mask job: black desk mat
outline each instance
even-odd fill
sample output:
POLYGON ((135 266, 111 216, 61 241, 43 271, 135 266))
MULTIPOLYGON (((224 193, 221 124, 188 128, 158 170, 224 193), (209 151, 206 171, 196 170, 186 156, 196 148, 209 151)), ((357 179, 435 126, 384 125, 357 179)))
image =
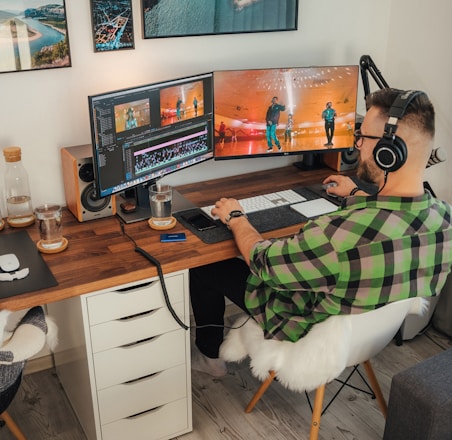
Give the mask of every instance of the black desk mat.
POLYGON ((30 272, 26 278, 18 280, 8 281, 0 281, 0 298, 5 298, 25 293, 52 287, 58 285, 58 283, 42 257, 35 244, 24 229, 10 234, 2 234, 0 231, 0 255, 12 253, 16 255, 20 263, 20 270, 28 267, 30 272))
MULTIPOLYGON (((248 218, 251 224, 261 233, 267 232, 298 224, 300 225, 309 219, 293 210, 288 205, 273 208, 248 214, 248 218)), ((232 239, 233 235, 221 221, 216 221, 217 227, 209 230, 199 231, 184 220, 181 216, 182 213, 189 214, 200 212, 201 208, 194 208, 173 214, 177 220, 205 243, 210 244, 232 239)), ((302 195, 308 200, 316 199, 320 197, 307 187, 294 188, 294 190, 302 195)))

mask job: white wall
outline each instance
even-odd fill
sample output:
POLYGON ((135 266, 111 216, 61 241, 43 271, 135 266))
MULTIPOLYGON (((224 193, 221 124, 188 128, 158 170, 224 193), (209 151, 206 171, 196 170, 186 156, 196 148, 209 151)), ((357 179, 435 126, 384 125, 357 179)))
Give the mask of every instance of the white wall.
POLYGON ((452 2, 448 0, 435 0, 428 2, 421 0, 394 0, 391 13, 390 31, 387 50, 385 76, 391 86, 409 89, 418 89, 426 91, 435 106, 436 114, 436 146, 446 150, 449 158, 447 162, 433 166, 426 171, 426 177, 436 194, 442 199, 452 202, 452 186, 450 182, 450 163, 452 159, 452 114, 450 110, 452 99, 452 61, 450 41, 445 35, 450 26, 450 19, 452 15, 452 2))
MULTIPOLYGON (((428 10, 421 0, 348 0, 341 2, 334 0, 300 0, 298 31, 142 40, 140 0, 133 0, 135 31, 135 49, 108 53, 94 53, 93 48, 89 1, 66 0, 69 36, 73 67, 38 71, 5 73, 0 75, 0 148, 10 145, 20 145, 23 150, 23 161, 29 173, 34 205, 45 202, 65 203, 59 151, 61 147, 90 143, 90 135, 87 96, 105 91, 214 70, 240 68, 345 64, 358 64, 361 54, 370 54, 392 86, 409 87, 431 89, 432 97, 439 110, 438 120, 443 121, 438 134, 444 145, 450 131, 446 124, 446 97, 440 90, 442 84, 432 84, 439 79, 434 64, 441 66, 444 60, 440 49, 446 50, 447 38, 440 38, 439 31, 445 32, 446 27, 436 28, 436 18, 445 24, 446 16, 444 12, 449 0, 434 0, 445 7, 428 10), (397 20, 391 8, 399 14, 403 12, 402 5, 410 9, 416 23, 421 23, 429 16, 434 18, 420 28, 412 30, 410 20, 397 20), (424 37, 431 48, 418 52, 419 43, 424 37), (429 60, 427 65, 422 64, 424 57, 429 60)), ((209 162, 169 176, 165 180, 174 185, 253 170, 279 166, 290 162, 286 157, 271 160, 239 160, 223 162, 209 162)), ((446 179, 440 179, 433 189, 452 198, 446 179)), ((445 165, 439 165, 434 168, 445 176, 445 165)), ((359 103, 363 110, 362 92, 359 103)))

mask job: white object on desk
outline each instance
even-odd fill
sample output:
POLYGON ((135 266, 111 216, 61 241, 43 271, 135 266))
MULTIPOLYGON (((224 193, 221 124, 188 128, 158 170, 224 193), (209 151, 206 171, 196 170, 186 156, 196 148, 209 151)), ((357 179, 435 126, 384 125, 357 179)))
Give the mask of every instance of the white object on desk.
POLYGON ((25 268, 16 272, 0 273, 0 281, 10 281, 22 279, 28 276, 29 274, 29 268, 25 268))
POLYGON ((327 200, 322 198, 303 202, 291 205, 290 207, 299 213, 308 218, 312 218, 321 215, 337 211, 338 206, 327 200))
POLYGON ((17 270, 20 266, 19 260, 18 259, 16 255, 12 253, 8 253, 10 254, 6 254, 0 255, 0 269, 5 272, 12 272, 17 270))

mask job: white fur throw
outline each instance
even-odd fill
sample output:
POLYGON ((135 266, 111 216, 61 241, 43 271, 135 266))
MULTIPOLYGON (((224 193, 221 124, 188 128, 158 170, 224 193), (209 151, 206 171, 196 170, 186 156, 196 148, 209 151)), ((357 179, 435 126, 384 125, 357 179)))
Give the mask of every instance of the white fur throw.
MULTIPOLYGON (((249 356, 252 374, 262 381, 267 378, 270 370, 274 370, 282 385, 294 391, 310 391, 337 378, 346 367, 346 362, 351 340, 351 326, 348 321, 343 319, 345 315, 331 317, 325 321, 315 325, 305 337, 296 343, 266 339, 261 328, 254 320, 250 319, 240 329, 230 330, 220 349, 220 357, 227 361, 238 362, 249 356)), ((236 322, 234 327, 240 326, 248 317, 244 314, 236 322)))
MULTIPOLYGON (((277 378, 282 385, 291 390, 300 392, 314 390, 319 386, 330 382, 340 375, 347 366, 347 362, 351 347, 351 337, 352 329, 351 322, 347 315, 330 316, 327 320, 315 325, 307 335, 296 343, 266 339, 261 328, 254 320, 243 314, 236 321, 234 326, 239 328, 230 330, 220 348, 220 357, 226 361, 233 362, 239 362, 249 356, 252 374, 263 382, 268 376, 270 370, 275 371, 277 378)), ((421 314, 425 309, 426 301, 421 298, 417 298, 411 304, 410 313, 421 314)))

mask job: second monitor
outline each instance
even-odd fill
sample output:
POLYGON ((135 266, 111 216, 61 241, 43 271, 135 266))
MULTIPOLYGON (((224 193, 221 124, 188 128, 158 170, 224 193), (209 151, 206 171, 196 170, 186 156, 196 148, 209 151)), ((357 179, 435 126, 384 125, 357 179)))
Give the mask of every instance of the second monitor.
POLYGON ((334 66, 218 71, 214 72, 214 108, 215 140, 214 155, 216 160, 291 155, 308 155, 312 153, 328 153, 334 151, 344 151, 353 148, 355 123, 356 117, 359 68, 356 64, 345 66, 334 66))

